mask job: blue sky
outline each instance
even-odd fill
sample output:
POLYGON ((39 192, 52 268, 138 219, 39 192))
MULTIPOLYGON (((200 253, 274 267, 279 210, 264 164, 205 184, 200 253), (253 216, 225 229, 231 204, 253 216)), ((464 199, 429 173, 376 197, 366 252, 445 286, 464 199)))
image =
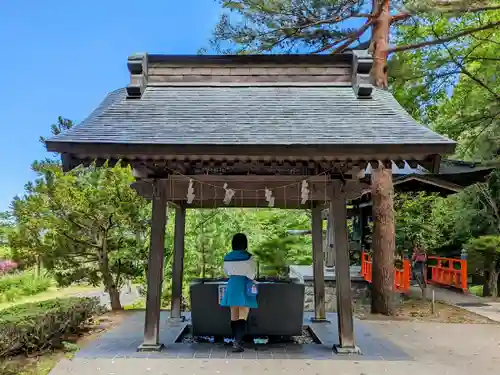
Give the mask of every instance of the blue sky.
POLYGON ((43 146, 38 140, 40 135, 48 135, 52 123, 56 122, 59 115, 78 122, 85 118, 107 93, 128 83, 127 56, 135 52, 194 54, 201 47, 205 46, 218 19, 220 8, 213 0, 88 0, 79 2, 58 0, 0 0, 0 43, 3 53, 0 62, 0 70, 3 74, 0 92, 0 123, 1 139, 0 156, 2 175, 0 186, 0 211, 7 209, 14 195, 23 193, 24 184, 35 176, 30 169, 31 161, 48 156, 43 146))

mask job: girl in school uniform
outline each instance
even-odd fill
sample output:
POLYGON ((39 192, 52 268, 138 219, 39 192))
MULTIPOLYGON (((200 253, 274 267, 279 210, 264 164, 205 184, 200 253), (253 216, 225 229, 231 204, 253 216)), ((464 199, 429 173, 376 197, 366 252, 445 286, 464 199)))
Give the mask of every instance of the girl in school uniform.
POLYGON ((238 352, 243 352, 242 342, 247 329, 247 321, 250 308, 258 308, 257 299, 257 288, 254 281, 256 270, 256 263, 253 257, 248 251, 248 241, 246 236, 241 233, 233 235, 232 244, 232 251, 225 255, 224 260, 224 271, 229 277, 226 290, 222 298, 221 306, 230 307, 231 317, 231 327, 234 339, 233 347, 233 351, 238 352))

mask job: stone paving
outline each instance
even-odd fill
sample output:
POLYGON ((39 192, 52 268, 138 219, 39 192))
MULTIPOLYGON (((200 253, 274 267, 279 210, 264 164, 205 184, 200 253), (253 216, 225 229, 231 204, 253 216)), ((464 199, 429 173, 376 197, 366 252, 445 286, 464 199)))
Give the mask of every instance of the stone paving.
POLYGON ((369 327, 359 320, 355 322, 356 341, 363 355, 337 355, 332 349, 338 338, 336 314, 328 314, 329 323, 314 323, 310 321, 311 314, 306 313, 304 323, 310 327, 316 337, 320 340, 322 344, 275 344, 262 346, 258 345, 251 345, 244 353, 232 353, 229 347, 219 344, 202 343, 184 344, 175 342, 189 322, 189 314, 186 315, 187 321, 183 323, 168 323, 169 312, 163 311, 161 317, 160 338, 165 347, 161 353, 141 353, 136 350, 142 341, 144 317, 144 312, 137 312, 126 318, 121 325, 107 332, 76 354, 76 359, 89 359, 106 358, 110 359, 127 358, 161 359, 176 358, 245 359, 316 359, 343 360, 347 359, 363 361, 368 360, 406 360, 410 358, 406 353, 382 337, 373 335, 369 327))
MULTIPOLYGON (((222 346, 213 344, 176 344, 175 341, 188 322, 176 325, 167 325, 168 312, 162 312, 161 340, 167 345, 162 353, 137 353, 136 348, 141 343, 144 316, 142 312, 130 316, 119 326, 100 337, 78 352, 73 360, 62 360, 49 375, 133 375, 144 374, 167 375, 243 374, 248 375, 260 374, 315 375, 329 374, 348 375, 396 375, 420 373, 428 375, 463 375, 478 374, 482 375, 497 374, 500 367, 500 325, 424 323, 393 321, 355 321, 356 341, 363 354, 347 356, 336 355, 331 349, 337 338, 337 327, 335 314, 328 315, 331 324, 314 325, 305 318, 305 323, 313 328, 314 333, 321 339, 322 344, 293 345, 275 345, 259 350, 250 348, 242 354, 235 355, 222 346)), ((460 294, 435 287, 435 299, 455 305, 500 322, 500 303, 486 301, 478 297, 460 294)))
POLYGON ((151 357, 139 358, 135 357, 93 358, 77 355, 75 359, 61 361, 49 375, 137 375, 141 374, 168 375, 206 375, 210 374, 227 375, 243 374, 248 375, 264 374, 311 375, 333 374, 338 375, 410 375, 418 373, 428 375, 468 375, 473 374, 484 375, 497 374, 500 367, 500 325, 461 324, 372 321, 363 323, 363 327, 375 337, 381 338, 384 343, 389 342, 400 350, 407 354, 406 359, 390 360, 373 360, 347 357, 343 360, 286 359, 243 359, 187 358, 151 357))
MULTIPOLYGON (((122 289, 120 296, 120 300, 123 306, 125 306, 133 303, 140 299, 141 297, 136 287, 131 287, 130 292, 125 288, 122 289)), ((109 294, 103 290, 104 291, 99 291, 83 292, 74 294, 74 296, 79 297, 94 297, 99 298, 101 304, 104 306, 110 307, 110 301, 109 294)))

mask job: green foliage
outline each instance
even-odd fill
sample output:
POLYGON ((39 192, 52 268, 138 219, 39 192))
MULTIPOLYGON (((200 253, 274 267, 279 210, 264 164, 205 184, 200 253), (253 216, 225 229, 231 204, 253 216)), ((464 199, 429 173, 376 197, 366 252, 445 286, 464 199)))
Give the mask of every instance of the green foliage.
MULTIPOLYGON (((48 159, 32 163, 32 168, 37 173, 37 180, 26 185, 26 192, 24 196, 15 198, 13 204, 13 214, 16 224, 15 230, 10 232, 9 240, 15 259, 26 267, 36 264, 39 269, 42 265, 52 271, 59 285, 65 286, 77 281, 85 281, 95 285, 103 283, 111 296, 117 297, 119 287, 128 279, 132 279, 143 274, 147 251, 150 210, 150 204, 140 197, 129 186, 134 180, 130 168, 119 165, 99 167, 95 165, 80 167, 64 174, 58 161, 48 159)), ((72 121, 60 118, 58 123, 52 126, 52 133, 57 134, 72 127, 72 121)), ((112 308, 121 308, 115 297, 112 308)))
MULTIPOLYGON (((392 77, 392 90, 398 100, 412 115, 437 131, 458 141, 457 155, 461 158, 480 160, 498 159, 500 132, 500 89, 497 83, 497 76, 500 69, 500 29, 498 26, 463 36, 447 43, 440 43, 396 54, 390 59, 389 70, 392 77)), ((453 15, 434 12, 421 15, 417 18, 398 25, 394 32, 394 42, 399 45, 424 43, 432 39, 442 39, 468 30, 500 23, 500 9, 481 12, 464 12, 453 15)), ((494 1, 498 7, 499 1, 494 1)))
POLYGON ((61 345, 61 339, 64 334, 77 331, 85 321, 101 312, 97 298, 69 298, 67 299, 57 299, 40 302, 19 305, 0 311, 0 345, 0 357, 22 353, 29 353, 61 345))
POLYGON ((27 296, 35 295, 44 291, 50 288, 53 282, 51 278, 44 276, 36 276, 32 270, 18 273, 6 275, 0 278, 0 303, 7 302, 11 302, 27 296))
POLYGON ((299 237, 288 235, 284 233, 280 235, 266 240, 260 243, 258 248, 254 252, 263 267, 267 267, 266 271, 270 271, 269 276, 273 276, 283 280, 289 277, 289 268, 291 256, 299 241, 299 237))
MULTIPOLYGON (((186 298, 184 304, 188 307, 189 285, 190 281, 197 278, 216 278, 223 277, 223 257, 231 248, 232 235, 241 231, 247 235, 249 242, 249 251, 255 254, 262 253, 261 248, 266 245, 267 241, 285 234, 287 229, 310 229, 310 215, 305 211, 283 210, 276 209, 228 208, 208 209, 188 210, 186 216, 184 271, 184 289, 183 294, 186 298)), ((174 215, 172 210, 169 216, 166 238, 165 269, 162 298, 162 305, 168 308, 170 303, 173 235, 174 229, 174 215)), ((287 257, 288 264, 312 264, 312 247, 310 235, 302 237, 295 237, 293 246, 289 249, 287 257)), ((145 291, 145 277, 141 281, 145 291)))
POLYGON ((500 258, 500 235, 487 235, 483 236, 469 240, 465 247, 470 257, 477 254, 483 257, 487 257, 500 258))
POLYGON ((468 254, 468 264, 471 269, 479 269, 484 271, 488 271, 490 265, 500 261, 500 235, 486 235, 470 239, 464 246, 468 254))
POLYGON ((14 230, 14 224, 12 216, 9 212, 0 212, 0 260, 8 260, 12 259, 12 251, 9 245, 9 237, 10 233, 14 230))
POLYGON ((438 233, 436 231, 432 216, 428 214, 438 199, 436 195, 431 195, 422 192, 406 194, 401 193, 396 195, 395 200, 395 209, 396 213, 395 217, 396 233, 396 247, 399 252, 405 251, 410 253, 416 245, 422 246, 426 249, 431 249, 436 247, 438 233))
POLYGON ((46 192, 52 215, 50 235, 54 245, 48 266, 56 271, 56 277, 61 284, 66 285, 74 281, 85 279, 94 284, 102 281, 108 286, 114 285, 121 286, 125 278, 137 276, 141 271, 141 260, 145 259, 147 245, 146 241, 148 204, 129 187, 133 179, 130 169, 118 165, 112 168, 92 166, 84 169, 78 169, 66 174, 58 171, 47 176, 46 192))
POLYGON ((211 47, 221 53, 233 53, 282 52, 290 53, 318 51, 343 38, 353 32, 352 26, 347 25, 338 20, 349 18, 350 13, 359 13, 366 1, 359 1, 355 2, 344 0, 311 0, 307 1, 295 0, 237 0, 229 1, 221 0, 220 3, 225 11, 215 29, 211 47))

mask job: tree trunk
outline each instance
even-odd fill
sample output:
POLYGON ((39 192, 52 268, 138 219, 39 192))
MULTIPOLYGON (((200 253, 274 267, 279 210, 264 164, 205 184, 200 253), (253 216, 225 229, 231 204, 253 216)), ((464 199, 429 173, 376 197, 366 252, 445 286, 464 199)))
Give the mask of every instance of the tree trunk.
POLYGON ((375 87, 387 89, 388 87, 387 60, 387 51, 389 47, 389 35, 392 18, 390 14, 390 0, 372 0, 372 14, 376 15, 377 18, 372 29, 372 37, 369 49, 373 55, 374 60, 371 72, 372 83, 375 87))
POLYGON ((123 309, 121 304, 120 297, 120 292, 116 286, 115 285, 111 285, 108 290, 109 296, 110 296, 111 308, 114 311, 123 309))
POLYGON ((497 297, 500 297, 500 274, 497 278, 497 297))
POLYGON ((381 161, 377 169, 372 169, 372 193, 373 207, 372 205, 374 223, 372 239, 373 258, 371 312, 387 315, 392 315, 395 313, 393 288, 394 280, 395 229, 393 202, 393 197, 394 193, 392 179, 392 169, 386 168, 381 161))
POLYGON ((490 263, 490 265, 488 283, 489 295, 494 297, 498 296, 498 285, 499 271, 497 267, 497 265, 495 261, 494 261, 490 263))
POLYGON ((36 257, 36 276, 39 277, 41 276, 41 272, 42 264, 41 257, 42 256, 38 255, 36 257))
POLYGON ((102 275, 102 279, 105 289, 108 293, 110 298, 111 308, 114 311, 118 310, 122 310, 122 306, 120 300, 120 292, 111 274, 109 267, 109 261, 107 249, 107 245, 106 232, 102 237, 102 247, 98 254, 100 270, 102 275))

